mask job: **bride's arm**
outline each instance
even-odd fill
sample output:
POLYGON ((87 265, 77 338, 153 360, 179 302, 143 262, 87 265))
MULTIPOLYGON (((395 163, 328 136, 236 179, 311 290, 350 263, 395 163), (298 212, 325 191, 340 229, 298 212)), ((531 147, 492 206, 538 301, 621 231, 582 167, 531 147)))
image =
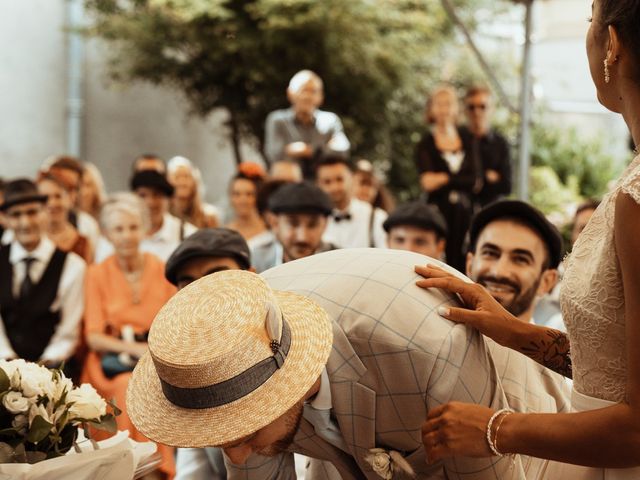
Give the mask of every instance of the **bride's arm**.
POLYGON ((415 283, 422 288, 441 288, 460 295, 467 308, 447 308, 440 312, 443 317, 457 322, 469 324, 498 343, 526 355, 546 367, 559 373, 568 378, 572 378, 572 369, 569 338, 564 332, 546 327, 520 321, 497 302, 485 288, 478 284, 468 283, 437 267, 430 265, 425 267, 417 266, 415 271, 426 278, 415 283))
POLYGON ((638 240, 640 236, 640 206, 627 195, 620 193, 616 201, 615 244, 622 273, 625 305, 627 373, 627 402, 604 409, 568 415, 512 415, 505 418, 500 433, 500 442, 507 450, 569 462, 595 466, 640 466, 640 347, 640 257, 638 253, 638 240))
MULTIPOLYGON (((625 194, 619 193, 616 204, 615 244, 622 273, 625 305, 627 373, 627 398, 625 402, 607 408, 571 414, 512 414, 504 417, 497 436, 497 446, 500 451, 524 454, 569 463, 598 467, 627 467, 640 466, 640 349, 638 345, 640 340, 640 262, 637 245, 640 234, 640 206, 625 194)), ((428 419, 423 426, 423 441, 430 460, 456 455, 474 455, 483 456, 489 454, 484 433, 492 410, 476 405, 455 403, 445 405, 429 412, 428 419)))

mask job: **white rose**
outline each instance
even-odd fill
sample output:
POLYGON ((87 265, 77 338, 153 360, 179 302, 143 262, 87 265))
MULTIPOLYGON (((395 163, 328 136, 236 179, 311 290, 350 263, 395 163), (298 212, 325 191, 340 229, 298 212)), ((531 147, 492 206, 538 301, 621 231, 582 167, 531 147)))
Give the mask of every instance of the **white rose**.
POLYGON ((370 464, 375 473, 386 480, 391 480, 393 476, 393 472, 390 455, 383 449, 377 448, 369 449, 370 454, 365 458, 370 464))
POLYGON ((13 414, 17 414, 26 412, 29 410, 30 404, 29 400, 23 396, 20 392, 10 391, 4 396, 3 400, 3 404, 8 411, 13 414))
POLYGON ((73 388, 73 384, 72 380, 67 378, 63 374, 55 384, 55 388, 52 400, 55 404, 58 401, 66 389, 67 394, 71 392, 73 388))
POLYGON ((79 418, 86 420, 97 419, 106 414, 106 402, 91 385, 86 383, 74 389, 68 394, 66 399, 68 403, 74 402, 69 410, 70 420, 79 418))
POLYGON ((21 376, 21 389, 25 397, 35 397, 39 395, 44 395, 51 399, 53 399, 56 388, 52 372, 46 368, 33 363, 27 363, 24 367, 20 368, 21 376))

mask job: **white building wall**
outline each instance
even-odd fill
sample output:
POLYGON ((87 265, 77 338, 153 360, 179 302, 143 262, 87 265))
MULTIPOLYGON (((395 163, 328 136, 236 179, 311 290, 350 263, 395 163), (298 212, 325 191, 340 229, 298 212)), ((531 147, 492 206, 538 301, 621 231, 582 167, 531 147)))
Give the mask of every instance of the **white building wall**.
MULTIPOLYGON (((202 169, 209 202, 225 204, 227 184, 235 169, 235 160, 223 124, 225 112, 215 112, 204 119, 188 116, 188 106, 177 92, 141 83, 127 87, 109 82, 104 67, 104 45, 95 40, 86 42, 84 60, 84 109, 81 158, 96 164, 104 175, 109 191, 127 189, 131 162, 139 153, 154 152, 167 159, 175 155, 183 155, 195 162, 202 169)), ((65 21, 66 0, 0 0, 0 93, 0 113, 0 177, 33 176, 44 159, 50 155, 67 153, 66 136, 66 101, 67 63, 65 21)), ((246 159, 261 161, 257 153, 245 146, 246 159)))

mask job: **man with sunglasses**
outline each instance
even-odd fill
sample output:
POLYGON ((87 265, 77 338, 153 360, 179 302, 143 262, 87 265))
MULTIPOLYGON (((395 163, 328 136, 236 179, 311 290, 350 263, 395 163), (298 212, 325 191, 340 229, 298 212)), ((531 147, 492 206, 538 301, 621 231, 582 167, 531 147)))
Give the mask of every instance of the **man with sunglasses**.
POLYGON ((478 141, 478 149, 482 167, 484 184, 482 189, 477 195, 477 201, 482 207, 504 196, 509 196, 512 187, 510 150, 506 139, 499 133, 490 127, 491 115, 493 111, 492 96, 491 92, 488 88, 480 86, 472 86, 467 91, 465 98, 465 109, 468 122, 466 127, 478 141))

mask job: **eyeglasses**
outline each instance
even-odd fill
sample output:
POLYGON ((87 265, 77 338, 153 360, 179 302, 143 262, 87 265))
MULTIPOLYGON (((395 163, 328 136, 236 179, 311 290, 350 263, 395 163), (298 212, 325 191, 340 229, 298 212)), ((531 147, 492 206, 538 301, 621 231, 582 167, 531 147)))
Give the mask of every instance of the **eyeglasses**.
POLYGON ((467 110, 472 111, 479 110, 484 111, 487 109, 487 105, 485 104, 467 104, 466 107, 467 110))

